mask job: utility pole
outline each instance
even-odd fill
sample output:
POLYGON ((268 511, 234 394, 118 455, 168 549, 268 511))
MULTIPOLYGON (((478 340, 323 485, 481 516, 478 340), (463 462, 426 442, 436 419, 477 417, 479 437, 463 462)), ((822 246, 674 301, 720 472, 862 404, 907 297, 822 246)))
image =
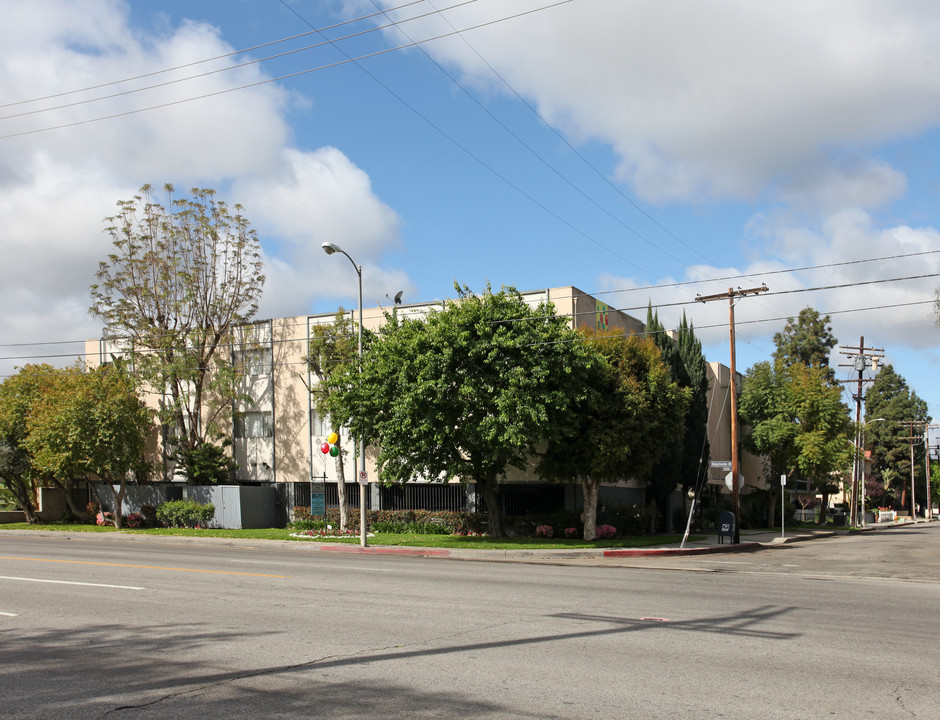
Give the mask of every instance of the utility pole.
POLYGON ((925 424, 924 434, 925 446, 926 483, 927 500, 926 507, 926 518, 928 522, 932 519, 931 477, 930 466, 930 455, 929 430, 937 428, 939 426, 925 424))
POLYGON ((724 298, 729 300, 730 367, 731 434, 731 486, 734 521, 734 544, 740 544, 739 520, 740 516, 739 507, 739 479, 738 427, 736 382, 736 344, 734 310, 734 298, 752 296, 769 290, 765 283, 760 288, 742 289, 735 290, 730 287, 727 292, 708 296, 697 295, 696 300, 703 303, 724 298))
POLYGON ((859 477, 862 466, 860 457, 863 451, 860 446, 861 432, 862 383, 871 380, 863 378, 863 372, 870 360, 872 371, 876 371, 878 359, 884 357, 884 348, 866 348, 864 344, 864 336, 862 336, 857 348, 849 346, 840 346, 840 353, 854 359, 850 365, 840 365, 840 367, 853 367, 858 373, 857 380, 849 380, 844 382, 857 382, 857 391, 853 396, 856 403, 855 432, 855 449, 850 496, 850 508, 849 523, 851 527, 858 527, 859 496, 861 485, 859 477))
MULTIPOLYGON (((915 430, 922 428, 926 437, 929 424, 925 421, 910 420, 908 421, 900 421, 898 424, 908 426, 911 434, 907 437, 899 438, 910 442, 911 482, 910 492, 911 491, 910 510, 912 522, 916 519, 915 488, 915 473, 914 450, 914 443, 925 438, 915 434, 915 430)), ((928 480, 928 497, 929 495, 929 478, 928 480)))

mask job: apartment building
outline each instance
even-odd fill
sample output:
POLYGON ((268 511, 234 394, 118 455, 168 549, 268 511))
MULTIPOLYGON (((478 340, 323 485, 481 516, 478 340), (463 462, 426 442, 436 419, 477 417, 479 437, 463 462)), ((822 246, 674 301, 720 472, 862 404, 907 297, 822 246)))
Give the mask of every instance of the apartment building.
MULTIPOLYGON (((311 391, 316 389, 316 378, 309 370, 305 359, 313 327, 334 322, 335 313, 264 319, 238 329, 233 359, 244 367, 243 399, 233 406, 232 449, 237 468, 232 481, 245 484, 273 483, 283 489, 290 504, 307 505, 311 487, 325 493, 327 505, 336 501, 336 484, 341 476, 335 459, 319 449, 334 428, 316 412, 311 391)), ((382 487, 376 468, 374 448, 366 448, 365 466, 369 484, 367 503, 372 509, 414 507, 433 509, 472 508, 478 502, 474 489, 455 482, 446 484, 417 477, 404 487, 382 487)), ((558 315, 568 318, 573 328, 619 329, 629 333, 644 333, 645 323, 570 285, 522 293, 524 300, 532 306, 551 301, 558 315)), ((578 487, 542 483, 531 469, 508 473, 502 492, 508 514, 549 511, 563 507, 574 511, 581 506, 578 487)), ((730 461, 730 405, 728 368, 714 362, 709 364, 711 389, 708 431, 712 461, 730 461)), ((629 479, 602 488, 601 503, 644 503, 643 484, 629 479)), ((359 473, 354 438, 341 437, 343 476, 348 487, 347 496, 355 507, 360 496, 354 489, 359 473)), ((379 330, 393 306, 364 308, 362 319, 364 328, 379 330)), ((419 318, 442 306, 443 302, 395 306, 398 317, 419 318)), ((759 486, 761 471, 759 459, 742 454, 742 471, 749 485, 759 486)), ((100 339, 87 342, 86 355, 90 363, 106 361, 113 349, 100 339)), ((709 494, 716 496, 724 491, 724 473, 717 464, 708 471, 709 494)), ((168 462, 163 462, 165 481, 183 480, 168 462)), ((360 322, 357 310, 348 311, 353 324, 360 322)), ((685 504, 677 491, 674 501, 678 508, 685 504)))

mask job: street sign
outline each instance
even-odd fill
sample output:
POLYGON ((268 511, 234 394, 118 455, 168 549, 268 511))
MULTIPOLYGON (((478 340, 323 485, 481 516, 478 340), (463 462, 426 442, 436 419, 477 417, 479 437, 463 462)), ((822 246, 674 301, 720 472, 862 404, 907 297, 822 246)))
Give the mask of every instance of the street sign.
POLYGON ((358 481, 360 485, 368 485, 368 472, 364 470, 359 472, 358 481))
POLYGON ((712 468, 722 469, 728 471, 732 470, 730 469, 732 464, 730 460, 713 460, 709 462, 709 467, 712 468))
MULTIPOLYGON (((728 490, 732 490, 732 473, 728 472, 724 479, 724 483, 728 490)), ((739 490, 743 489, 744 485, 744 476, 739 473, 737 478, 738 482, 738 488, 739 490)))

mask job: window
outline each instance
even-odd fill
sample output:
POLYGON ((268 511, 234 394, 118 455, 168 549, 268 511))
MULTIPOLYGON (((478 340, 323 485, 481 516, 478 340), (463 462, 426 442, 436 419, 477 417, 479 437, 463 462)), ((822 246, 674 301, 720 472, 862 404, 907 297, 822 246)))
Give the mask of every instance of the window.
POLYGON ((267 375, 271 373, 272 359, 272 351, 269 345, 259 346, 261 345, 239 350, 236 357, 236 364, 239 365, 246 375, 250 376, 267 375))
POLYGON ((333 432, 328 416, 321 416, 315 409, 311 408, 310 413, 310 420, 311 436, 316 437, 324 437, 333 432))
POLYGON ((264 438, 273 437, 274 433, 273 424, 273 412, 245 412, 235 416, 235 423, 234 434, 236 438, 264 438))

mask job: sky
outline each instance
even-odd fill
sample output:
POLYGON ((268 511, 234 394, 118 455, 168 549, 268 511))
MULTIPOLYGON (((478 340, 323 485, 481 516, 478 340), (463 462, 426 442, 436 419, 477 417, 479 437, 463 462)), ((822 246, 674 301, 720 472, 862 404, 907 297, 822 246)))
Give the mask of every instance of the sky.
MULTIPOLYGON (((454 286, 533 289, 572 285, 644 320, 650 302, 668 328, 689 317, 711 361, 729 363, 728 302, 699 303, 696 297, 767 285, 769 291, 736 301, 738 370, 772 357, 774 333, 806 306, 828 314, 840 347, 877 347, 940 419, 939 363, 933 302, 940 279, 938 168, 940 161, 940 14, 931 0, 844 0, 756 3, 749 0, 345 0, 220 0, 143 2, 115 0, 0 0, 0 258, 0 375, 28 362, 69 362, 102 328, 88 312, 96 268, 111 249, 103 220, 143 185, 214 188, 229 204, 240 203, 261 239, 267 277, 260 318, 323 313, 358 303, 353 264, 321 251, 323 241, 338 243, 361 266, 365 306, 387 305, 399 290, 408 304, 454 297, 454 286)), ((831 361, 841 379, 856 378, 845 357, 836 350, 831 361)))

